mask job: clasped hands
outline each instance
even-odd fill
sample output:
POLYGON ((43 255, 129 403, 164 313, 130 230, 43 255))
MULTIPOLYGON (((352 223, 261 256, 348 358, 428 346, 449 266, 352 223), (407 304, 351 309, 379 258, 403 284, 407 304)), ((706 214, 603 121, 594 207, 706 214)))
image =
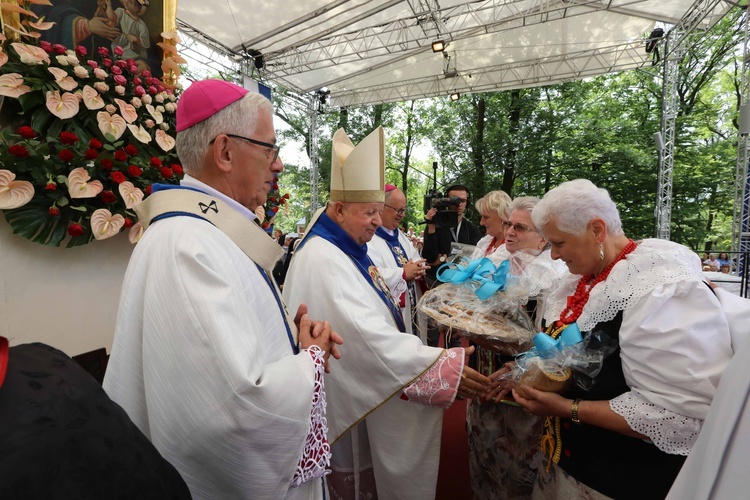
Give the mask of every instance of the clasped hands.
POLYGON ((418 259, 420 260, 406 262, 403 266, 403 273, 405 281, 411 281, 422 277, 425 275, 425 271, 431 267, 425 264, 425 259, 418 259))
POLYGON ((302 349, 306 349, 312 345, 316 345, 324 352, 325 368, 326 373, 330 373, 329 357, 332 356, 336 359, 340 359, 341 355, 337 345, 342 345, 343 341, 342 337, 334 331, 328 321, 313 321, 308 317, 306 304, 300 304, 294 320, 299 332, 299 344, 302 349))

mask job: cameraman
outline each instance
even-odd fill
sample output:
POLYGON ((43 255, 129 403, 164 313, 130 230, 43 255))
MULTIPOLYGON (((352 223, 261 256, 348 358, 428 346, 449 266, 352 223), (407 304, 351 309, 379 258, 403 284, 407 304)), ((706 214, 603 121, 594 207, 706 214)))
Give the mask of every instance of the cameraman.
POLYGON ((458 222, 456 227, 438 227, 432 222, 439 209, 433 207, 424 215, 427 226, 424 235, 424 240, 422 256, 431 267, 427 272, 426 278, 431 288, 435 280, 435 274, 438 267, 447 260, 451 253, 451 243, 455 242, 465 244, 476 245, 482 236, 481 231, 468 220, 462 217, 467 204, 469 193, 465 186, 458 184, 448 187, 446 194, 448 198, 457 198, 459 202, 457 205, 450 204, 449 210, 456 211, 458 222))

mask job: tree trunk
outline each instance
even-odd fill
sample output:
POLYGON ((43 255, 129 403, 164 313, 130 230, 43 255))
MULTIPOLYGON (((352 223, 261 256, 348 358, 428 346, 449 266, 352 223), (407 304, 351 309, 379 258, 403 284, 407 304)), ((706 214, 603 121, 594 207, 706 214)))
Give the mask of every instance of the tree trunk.
POLYGON ((515 171, 517 155, 518 132, 520 125, 521 108, 520 89, 515 89, 511 91, 511 101, 509 117, 509 127, 508 142, 507 157, 503 174, 503 179, 501 189, 511 197, 515 178, 515 171))
POLYGON ((485 180, 484 157, 484 138, 485 122, 486 102, 484 98, 480 96, 476 108, 477 112, 476 133, 473 152, 475 171, 473 195, 476 200, 485 194, 485 180))

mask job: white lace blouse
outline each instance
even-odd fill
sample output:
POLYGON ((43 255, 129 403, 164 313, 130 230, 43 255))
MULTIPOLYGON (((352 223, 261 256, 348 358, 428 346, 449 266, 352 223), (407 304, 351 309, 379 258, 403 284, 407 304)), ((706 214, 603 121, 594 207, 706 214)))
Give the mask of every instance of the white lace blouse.
MULTIPOLYGON (((599 323, 613 319, 620 310, 624 313, 619 335, 620 353, 625 380, 631 390, 610 401, 611 410, 624 417, 632 429, 646 436, 661 450, 673 454, 687 455, 696 439, 711 403, 721 375, 732 356, 731 340, 727 320, 716 297, 703 281, 698 255, 683 246, 665 240, 649 239, 640 242, 634 251, 614 266, 608 278, 593 289, 578 321, 582 333, 589 330, 599 323)), ((562 279, 562 285, 549 295, 544 317, 548 324, 558 319, 567 302, 567 297, 573 294, 580 276, 569 274, 562 279)))

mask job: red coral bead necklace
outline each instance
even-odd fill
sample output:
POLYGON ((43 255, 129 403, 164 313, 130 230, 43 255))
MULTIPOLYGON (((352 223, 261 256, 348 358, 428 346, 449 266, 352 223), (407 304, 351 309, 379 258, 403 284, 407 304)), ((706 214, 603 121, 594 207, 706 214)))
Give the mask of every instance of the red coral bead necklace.
POLYGON ((588 300, 591 290, 599 283, 606 279, 614 266, 627 255, 637 248, 635 242, 630 238, 627 244, 614 261, 610 264, 598 275, 589 274, 582 276, 578 283, 574 294, 567 298, 567 305, 560 315, 560 319, 557 323, 558 328, 565 324, 569 324, 575 322, 580 316, 584 307, 588 300))

